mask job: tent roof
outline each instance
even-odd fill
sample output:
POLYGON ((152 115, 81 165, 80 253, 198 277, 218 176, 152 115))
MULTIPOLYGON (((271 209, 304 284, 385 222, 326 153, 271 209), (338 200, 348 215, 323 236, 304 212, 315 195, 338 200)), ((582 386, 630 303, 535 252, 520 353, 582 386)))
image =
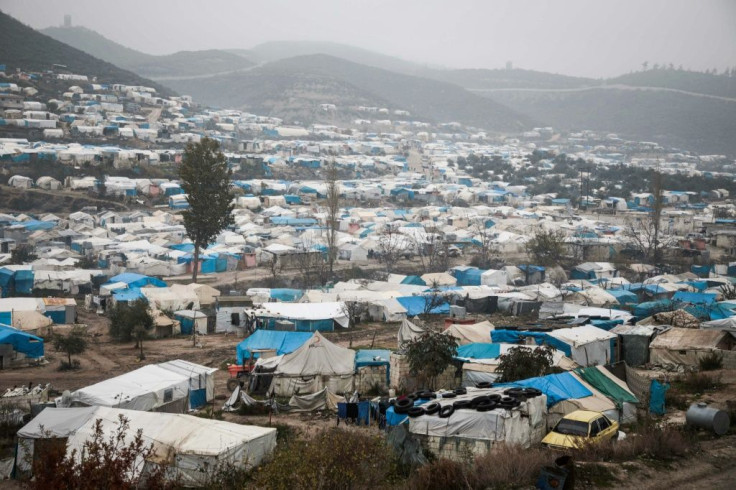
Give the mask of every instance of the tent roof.
POLYGON ((354 372, 355 351, 338 346, 325 339, 319 332, 315 332, 313 336, 299 348, 290 354, 285 355, 277 367, 276 374, 291 376, 334 375, 348 375, 354 372))
POLYGON ((469 325, 454 324, 449 326, 444 332, 445 334, 450 335, 456 338, 460 345, 472 343, 486 343, 491 341, 491 332, 495 327, 488 321, 484 321, 475 324, 469 325))
POLYGON ((671 329, 658 335, 650 344, 650 348, 654 349, 679 350, 687 349, 704 350, 710 350, 716 348, 725 337, 730 334, 727 332, 716 330, 706 330, 672 327, 671 329))

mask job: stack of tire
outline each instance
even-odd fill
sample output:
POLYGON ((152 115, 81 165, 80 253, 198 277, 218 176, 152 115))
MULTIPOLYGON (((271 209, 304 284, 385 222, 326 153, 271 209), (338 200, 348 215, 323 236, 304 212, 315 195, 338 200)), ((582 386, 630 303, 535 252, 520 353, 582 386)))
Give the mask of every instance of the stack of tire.
MULTIPOLYGON (((487 412, 497 408, 512 409, 520 406, 523 401, 542 395, 541 391, 535 388, 508 388, 501 394, 496 393, 487 395, 480 395, 470 399, 458 400, 451 404, 441 404, 437 401, 431 401, 421 406, 414 406, 415 401, 421 399, 433 400, 436 394, 432 392, 416 392, 394 401, 394 411, 398 414, 405 414, 412 418, 418 417, 422 415, 436 415, 441 418, 448 418, 457 410, 475 410, 479 412, 487 412)), ((441 395, 442 399, 450 399, 455 398, 459 395, 466 395, 468 391, 464 388, 459 388, 441 395)), ((477 388, 491 388, 490 383, 480 383, 477 388)))

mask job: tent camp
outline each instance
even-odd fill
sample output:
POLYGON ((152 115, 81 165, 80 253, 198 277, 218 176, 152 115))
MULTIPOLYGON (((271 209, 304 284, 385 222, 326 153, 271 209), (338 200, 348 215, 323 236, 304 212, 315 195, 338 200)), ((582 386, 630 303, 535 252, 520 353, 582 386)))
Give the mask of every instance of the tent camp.
POLYGON ((129 434, 134 434, 140 430, 146 447, 152 443, 156 453, 156 459, 136 461, 135 470, 137 474, 151 470, 162 461, 169 465, 166 476, 180 485, 198 487, 206 484, 210 476, 209 471, 228 463, 236 468, 251 468, 257 466, 272 453, 276 445, 276 429, 244 425, 180 414, 143 412, 108 407, 95 406, 78 408, 47 408, 17 432, 18 439, 15 459, 16 475, 30 477, 34 458, 38 457, 36 442, 51 439, 66 439, 67 454, 80 459, 85 442, 92 439, 97 421, 101 422, 105 441, 112 436, 120 424, 119 417, 124 416, 129 422, 129 434))
POLYGON ((334 344, 323 337, 319 332, 315 332, 313 336, 300 347, 291 353, 284 355, 274 373, 274 377, 269 392, 281 396, 314 393, 327 386, 332 393, 343 393, 350 392, 353 388, 353 375, 355 367, 355 351, 334 344))
POLYGON ((591 366, 611 363, 615 361, 615 355, 616 351, 615 346, 617 335, 590 325, 553 330, 548 333, 549 336, 570 346, 570 352, 569 356, 576 362, 582 366, 591 366))
MULTIPOLYGON (((179 360, 166 363, 144 366, 138 369, 78 390, 72 393, 68 401, 71 406, 90 406, 94 405, 123 408, 134 410, 147 411, 182 412, 190 408, 197 408, 202 399, 206 402, 211 400, 214 395, 214 385, 213 376, 215 369, 179 360)), ((59 407, 65 402, 65 398, 57 398, 56 403, 59 407)))

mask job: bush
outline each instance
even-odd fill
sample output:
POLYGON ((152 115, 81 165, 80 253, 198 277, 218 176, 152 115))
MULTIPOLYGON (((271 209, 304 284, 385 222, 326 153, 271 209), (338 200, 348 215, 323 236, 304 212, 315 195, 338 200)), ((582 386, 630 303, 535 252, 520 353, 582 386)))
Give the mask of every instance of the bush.
POLYGON ((703 371, 708 371, 720 369, 723 367, 723 354, 716 351, 714 351, 702 357, 699 361, 700 369, 703 371))
POLYGON ((557 455, 551 452, 538 448, 525 449, 520 446, 501 444, 484 455, 476 457, 473 464, 465 464, 446 459, 440 459, 418 469, 410 479, 408 483, 409 488, 418 490, 429 489, 465 488, 476 489, 526 487, 534 485, 542 467, 552 463, 557 455))
POLYGON ((59 368, 57 369, 60 371, 68 371, 80 369, 81 367, 80 361, 76 359, 75 359, 70 362, 64 361, 62 360, 59 368))
POLYGON ((361 487, 366 488, 384 486, 395 477, 397 469, 397 464, 392 452, 386 445, 382 437, 333 428, 322 432, 310 440, 299 439, 278 447, 273 460, 260 468, 256 477, 256 487, 274 489, 324 489, 361 487))
POLYGON ((631 434, 621 441, 606 440, 588 444, 575 451, 575 458, 584 461, 604 461, 617 462, 630 461, 642 457, 660 461, 667 461, 684 456, 693 448, 693 444, 681 429, 668 426, 663 427, 649 426, 644 426, 640 432, 631 434))
POLYGON ((674 384, 683 391, 691 393, 702 393, 707 391, 720 389, 723 385, 720 375, 711 375, 704 373, 687 373, 687 374, 679 378, 674 384))
POLYGON ((534 349, 521 346, 512 347, 507 354, 499 355, 499 363, 495 373, 499 376, 499 382, 510 382, 544 375, 549 373, 552 366, 552 355, 553 351, 551 347, 544 345, 534 349))

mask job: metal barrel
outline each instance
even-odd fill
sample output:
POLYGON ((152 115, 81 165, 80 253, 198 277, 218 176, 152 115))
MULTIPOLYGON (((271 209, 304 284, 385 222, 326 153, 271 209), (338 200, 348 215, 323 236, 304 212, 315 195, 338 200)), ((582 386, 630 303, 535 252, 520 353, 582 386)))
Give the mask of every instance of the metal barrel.
POLYGON ((718 435, 723 435, 728 431, 730 424, 730 419, 728 413, 722 410, 709 407, 706 403, 700 402, 691 405, 686 413, 686 424, 712 431, 718 435))

